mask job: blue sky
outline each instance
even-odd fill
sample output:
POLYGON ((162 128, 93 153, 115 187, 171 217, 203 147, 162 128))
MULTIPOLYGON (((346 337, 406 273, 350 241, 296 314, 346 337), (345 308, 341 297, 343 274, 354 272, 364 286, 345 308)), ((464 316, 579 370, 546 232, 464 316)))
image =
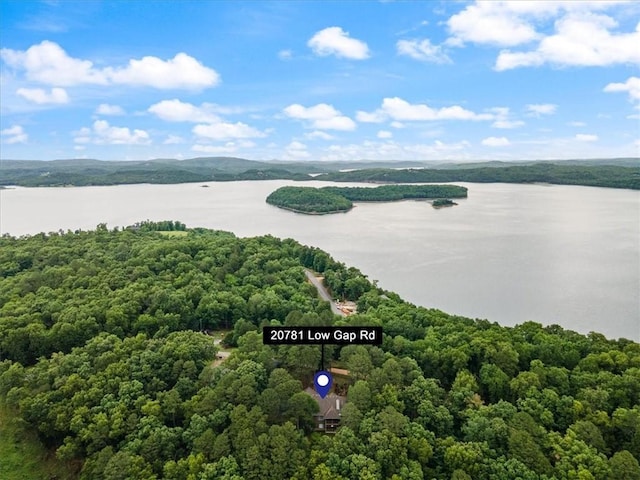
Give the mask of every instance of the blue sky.
POLYGON ((10 159, 94 158, 108 160, 234 156, 259 160, 516 160, 640 156, 640 3, 619 1, 518 1, 514 2, 324 1, 67 1, 1 0, 0 5, 0 104, 1 158, 10 159))

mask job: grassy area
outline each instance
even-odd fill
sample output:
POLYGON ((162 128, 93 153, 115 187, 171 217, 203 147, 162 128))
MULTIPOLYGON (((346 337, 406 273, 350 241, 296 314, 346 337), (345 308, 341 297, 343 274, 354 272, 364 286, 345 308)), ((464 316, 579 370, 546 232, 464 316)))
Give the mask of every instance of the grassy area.
POLYGON ((190 232, 186 231, 159 231, 157 232, 161 234, 168 237, 183 237, 185 236, 190 232))
POLYGON ((41 443, 33 432, 27 431, 13 412, 4 405, 0 398, 0 478, 4 480, 48 480, 52 479, 65 480, 73 480, 77 478, 72 465, 58 461, 53 453, 48 451, 41 443))

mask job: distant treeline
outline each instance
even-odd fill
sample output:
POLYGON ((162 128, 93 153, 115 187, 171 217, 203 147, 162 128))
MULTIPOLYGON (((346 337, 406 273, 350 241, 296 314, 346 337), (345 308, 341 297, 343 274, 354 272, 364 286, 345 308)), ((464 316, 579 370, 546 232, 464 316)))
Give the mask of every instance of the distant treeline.
POLYGON ((366 201, 373 202, 396 201, 406 199, 436 199, 444 197, 462 198, 467 196, 467 188, 455 185, 386 185, 374 188, 360 187, 325 187, 321 188, 284 186, 278 189, 267 197, 267 203, 290 210, 302 213, 319 214, 344 212, 352 209, 352 201, 366 201))
POLYGON ((144 231, 186 231, 186 226, 184 223, 177 221, 170 221, 172 220, 155 222, 155 221, 146 220, 141 222, 136 222, 133 226, 129 227, 130 229, 144 231))
POLYGON ((610 159, 611 164, 605 164, 606 160, 520 163, 500 162, 488 162, 477 164, 460 164, 440 165, 415 162, 309 162, 287 163, 253 161, 237 158, 215 157, 184 160, 122 161, 76 160, 42 161, 0 160, 0 185, 37 186, 65 186, 110 185, 143 183, 166 184, 198 182, 283 179, 301 181, 316 179, 335 181, 357 181, 387 183, 497 182, 506 183, 545 183, 640 189, 640 165, 636 159, 610 159), (345 168, 356 169, 348 172, 338 171, 345 168), (385 168, 370 168, 373 164, 385 168))
MULTIPOLYGON (((15 182, 6 182, 6 184, 13 184, 23 186, 64 186, 68 185, 79 186, 133 184, 141 183, 162 184, 169 184, 222 181, 263 180, 279 179, 300 180, 306 180, 311 179, 305 174, 296 174, 280 169, 258 170, 252 169, 241 173, 219 173, 203 174, 180 170, 157 171, 153 170, 125 171, 102 174, 85 174, 58 172, 48 175, 26 177, 15 182)), ((0 181, 4 181, 4 175, 0 181)))
POLYGON ((628 167, 601 165, 596 166, 562 165, 547 163, 538 163, 531 165, 522 165, 496 168, 488 167, 461 169, 368 169, 345 172, 332 172, 317 177, 318 180, 345 182, 382 182, 397 183, 466 182, 489 183, 543 183, 594 186, 616 188, 640 189, 640 167, 628 167))
POLYGON ((194 171, 188 169, 170 168, 164 164, 156 163, 147 168, 121 167, 113 172, 108 166, 104 168, 70 169, 59 167, 50 170, 40 171, 42 169, 20 168, 5 168, 0 171, 0 185, 15 185, 28 187, 47 186, 91 186, 148 183, 153 184, 170 184, 221 181, 266 180, 277 179, 298 180, 302 181, 311 179, 309 175, 290 172, 284 169, 277 168, 261 169, 249 169, 242 172, 226 172, 207 169, 198 169, 194 171))

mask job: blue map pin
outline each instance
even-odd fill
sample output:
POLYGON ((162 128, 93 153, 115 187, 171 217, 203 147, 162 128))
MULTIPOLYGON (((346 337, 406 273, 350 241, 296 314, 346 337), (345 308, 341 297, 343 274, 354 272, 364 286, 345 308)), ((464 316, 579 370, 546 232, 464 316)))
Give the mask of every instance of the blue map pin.
POLYGON ((314 384, 316 392, 323 398, 327 395, 332 385, 333 380, 331 374, 326 371, 317 371, 314 377, 314 384))

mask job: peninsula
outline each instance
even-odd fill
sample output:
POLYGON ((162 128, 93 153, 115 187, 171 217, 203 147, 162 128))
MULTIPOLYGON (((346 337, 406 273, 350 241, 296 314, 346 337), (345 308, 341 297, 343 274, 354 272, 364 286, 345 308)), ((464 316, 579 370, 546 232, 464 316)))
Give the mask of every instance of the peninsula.
POLYGON ((319 478, 562 479, 578 477, 636 479, 640 477, 640 416, 638 387, 640 344, 629 339, 612 340, 594 331, 588 335, 533 322, 507 327, 488 320, 474 320, 405 302, 398 294, 380 288, 357 269, 336 260, 323 250, 269 235, 246 238, 166 220, 110 230, 102 223, 95 230, 0 238, 0 451, 2 478, 117 479, 241 478, 270 480, 319 478), (348 397, 333 435, 318 433, 319 404, 304 391, 323 357, 318 346, 286 345, 272 346, 261 341, 263 327, 317 327, 377 326, 383 333, 382 345, 327 348, 323 359, 328 368, 343 372, 333 383, 348 397), (353 301, 361 313, 348 318, 336 315, 317 293, 326 289, 331 297, 353 301), (307 282, 309 270, 323 276, 322 290, 307 282), (222 365, 215 362, 222 346, 232 352, 222 365), (22 474, 26 465, 44 470, 44 475, 22 474), (206 332, 225 333, 222 345, 206 332))

